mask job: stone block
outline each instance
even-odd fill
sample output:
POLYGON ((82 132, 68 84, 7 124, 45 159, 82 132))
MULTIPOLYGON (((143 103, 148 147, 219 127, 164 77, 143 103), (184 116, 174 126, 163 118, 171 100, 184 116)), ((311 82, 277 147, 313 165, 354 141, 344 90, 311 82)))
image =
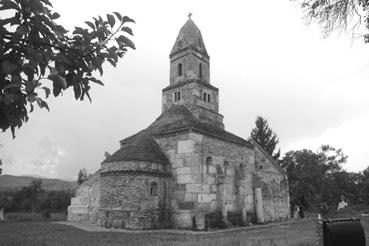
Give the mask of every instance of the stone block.
POLYGON ((180 167, 176 169, 177 176, 178 175, 187 174, 191 174, 191 168, 189 167, 180 167))
POLYGON ((185 166, 195 167, 199 169, 200 170, 201 163, 200 158, 198 155, 192 154, 194 155, 188 156, 185 158, 186 162, 186 165, 185 166))
POLYGON ((253 203, 254 202, 254 198, 253 195, 247 195, 247 202, 249 203, 253 203))
POLYGON ((192 95, 195 96, 200 97, 200 92, 197 88, 192 90, 192 95))
POLYGON ((186 187, 186 191, 192 193, 209 193, 209 185, 203 184, 187 184, 186 187))
POLYGON ((195 175, 202 175, 200 174, 205 173, 201 171, 201 165, 193 165, 195 166, 191 166, 191 173, 195 175))
POLYGON ((226 210, 229 211, 233 211, 234 209, 234 204, 232 203, 227 202, 225 206, 226 210))
POLYGON ((193 181, 191 175, 178 175, 177 178, 177 183, 180 184, 188 184, 193 183, 193 181))
POLYGON ((213 211, 217 211, 218 209, 218 201, 214 200, 210 202, 210 209, 213 213, 213 211))
POLYGON ((198 202, 201 203, 208 203, 214 200, 216 200, 216 194, 198 194, 198 202))
POLYGON ((176 211, 173 215, 173 223, 175 228, 185 228, 189 229, 192 228, 192 214, 190 210, 179 210, 181 211, 176 211))
POLYGON ((167 155, 170 159, 173 159, 175 155, 175 150, 173 149, 168 150, 166 151, 167 155))
POLYGON ((120 228, 122 223, 122 221, 117 219, 113 219, 115 220, 112 220, 112 227, 116 229, 120 228))
POLYGON ((210 193, 216 193, 217 191, 217 185, 211 185, 210 188, 210 193))
POLYGON ((193 210, 195 207, 195 202, 193 201, 190 201, 186 202, 178 202, 178 209, 181 210, 193 210))
POLYGON ((233 201, 234 199, 234 197, 232 193, 227 193, 226 191, 225 196, 225 200, 229 201, 233 201))
POLYGON ((80 203, 79 197, 75 197, 71 198, 71 205, 79 205, 80 203))
POLYGON ((207 184, 211 185, 215 184, 215 177, 211 176, 207 176, 206 178, 207 180, 207 184))
POLYGON ((176 200, 174 199, 172 199, 171 202, 171 208, 174 210, 178 210, 178 204, 176 200))
POLYGON ((198 174, 199 175, 192 175, 193 179, 193 183, 202 183, 202 175, 198 174))
POLYGON ((194 152, 194 145, 195 141, 193 140, 184 140, 182 141, 178 141, 178 149, 177 153, 190 153, 194 152))
MULTIPOLYGON (((218 156, 214 156, 213 159, 213 163, 214 165, 218 165, 218 164, 222 166, 223 168, 224 161, 224 157, 218 156)), ((220 145, 218 148, 222 148, 220 145)))
POLYGON ((178 201, 182 201, 185 200, 185 193, 184 191, 180 191, 176 190, 176 192, 175 190, 173 194, 174 198, 178 201))
POLYGON ((230 167, 227 169, 227 174, 225 175, 233 177, 235 176, 235 169, 230 167))
POLYGON ((198 213, 200 214, 196 214, 195 219, 196 227, 198 230, 202 230, 205 229, 205 215, 202 213, 198 213))
POLYGON ((193 140, 197 142, 202 142, 203 138, 204 137, 200 134, 192 133, 189 134, 189 139, 193 140))
POLYGON ((195 193, 185 193, 184 196, 184 200, 187 201, 197 201, 197 194, 195 193))
POLYGON ((197 203, 197 211, 204 212, 208 213, 210 210, 210 203, 197 203))
POLYGON ((210 166, 209 169, 209 174, 216 174, 216 168, 214 166, 210 166))
POLYGON ((183 159, 173 159, 172 162, 172 167, 175 168, 179 168, 184 166, 183 159))
POLYGON ((225 193, 232 193, 233 191, 233 184, 226 184, 228 183, 224 184, 224 187, 225 193))

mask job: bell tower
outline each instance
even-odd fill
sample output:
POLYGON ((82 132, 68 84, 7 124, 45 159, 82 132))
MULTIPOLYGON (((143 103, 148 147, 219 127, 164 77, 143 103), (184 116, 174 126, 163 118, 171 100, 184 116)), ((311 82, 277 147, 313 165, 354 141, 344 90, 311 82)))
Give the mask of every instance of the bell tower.
POLYGON ((163 89, 162 112, 164 112, 174 105, 184 105, 191 111, 193 115, 201 121, 207 123, 214 125, 218 127, 224 128, 222 115, 218 113, 219 109, 219 90, 210 84, 210 58, 207 52, 203 38, 200 30, 196 25, 191 18, 191 14, 188 14, 189 18, 180 30, 169 56, 170 60, 170 85, 163 89))
POLYGON ((209 61, 209 57, 200 31, 191 18, 191 14, 189 14, 189 18, 182 28, 180 30, 172 49, 170 53, 170 83, 171 85, 179 83, 184 80, 189 79, 200 79, 208 83, 209 83, 210 79, 209 69, 210 67, 209 61))

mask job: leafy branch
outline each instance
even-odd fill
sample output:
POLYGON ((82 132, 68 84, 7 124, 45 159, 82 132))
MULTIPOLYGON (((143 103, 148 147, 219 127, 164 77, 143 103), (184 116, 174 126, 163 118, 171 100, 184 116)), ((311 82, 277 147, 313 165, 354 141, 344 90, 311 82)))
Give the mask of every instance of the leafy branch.
POLYGON ((91 21, 86 21, 87 28, 75 27, 71 34, 63 27, 55 22, 61 16, 50 9, 53 5, 47 0, 1 0, 0 5, 0 11, 9 11, 14 15, 10 18, 0 19, 0 127, 4 132, 10 127, 14 138, 15 127, 21 127, 28 119, 27 104, 32 112, 34 108, 33 104, 37 103, 39 107, 49 109, 48 105, 45 100, 40 97, 38 90, 44 90, 46 99, 52 93, 56 97, 60 95, 63 90, 73 87, 75 98, 83 101, 86 95, 91 102, 90 92, 90 82, 103 85, 102 81, 96 78, 96 70, 103 76, 103 64, 108 62, 115 67, 120 59, 124 56, 129 49, 135 49, 135 45, 126 35, 133 35, 132 29, 126 25, 135 21, 126 16, 122 16, 117 12, 107 14, 105 19, 99 16, 91 21), (52 86, 44 83, 40 80, 47 80, 52 81, 52 86))

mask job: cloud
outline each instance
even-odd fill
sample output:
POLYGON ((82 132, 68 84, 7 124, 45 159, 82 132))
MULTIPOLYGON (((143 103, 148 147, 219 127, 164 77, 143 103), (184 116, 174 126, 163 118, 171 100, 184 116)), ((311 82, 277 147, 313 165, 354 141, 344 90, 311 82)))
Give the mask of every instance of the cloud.
POLYGON ((6 154, 4 158, 4 173, 8 174, 19 175, 36 175, 48 177, 58 177, 57 169, 59 164, 62 160, 66 154, 65 150, 61 147, 55 144, 51 138, 45 136, 33 145, 29 145, 28 141, 23 142, 27 147, 22 148, 22 152, 19 152, 17 148, 12 149, 13 146, 11 145, 6 146, 6 154), (18 153, 17 155, 14 153, 18 153))

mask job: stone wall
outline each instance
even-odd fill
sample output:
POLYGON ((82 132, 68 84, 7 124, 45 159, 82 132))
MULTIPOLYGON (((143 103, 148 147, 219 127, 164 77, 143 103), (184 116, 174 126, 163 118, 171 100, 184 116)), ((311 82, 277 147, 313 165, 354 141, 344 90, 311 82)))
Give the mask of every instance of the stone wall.
POLYGON ((100 171, 97 171, 96 173, 78 187, 76 194, 71 200, 71 204, 68 208, 68 221, 77 221, 82 222, 95 223, 97 217, 99 205, 100 193, 100 171))
POLYGON ((162 100, 162 112, 164 112, 174 105, 185 105, 189 108, 196 118, 203 122, 214 124, 220 127, 224 128, 223 123, 223 116, 218 113, 219 109, 219 103, 218 90, 214 87, 205 86, 203 83, 199 83, 195 81, 185 82, 177 87, 163 91, 162 100), (180 92, 181 96, 181 99, 177 101, 174 100, 174 93, 180 92), (203 93, 210 95, 210 102, 203 100, 203 93))
POLYGON ((254 187, 260 187, 262 190, 262 194, 264 213, 264 218, 265 222, 271 221, 282 220, 289 218, 290 214, 290 204, 289 195, 288 182, 286 174, 282 172, 281 168, 279 167, 277 163, 273 163, 270 156, 267 156, 267 154, 257 146, 255 148, 255 163, 256 169, 254 177, 254 187))
POLYGON ((209 58, 203 56, 199 53, 191 49, 186 52, 181 52, 171 57, 170 68, 170 84, 178 83, 186 79, 200 78, 199 71, 199 64, 202 63, 202 74, 201 79, 202 79, 209 83, 210 79, 210 73, 209 71, 210 67, 209 62, 209 58), (182 76, 178 76, 178 64, 182 64, 182 76))
POLYGON ((252 182, 254 167, 254 160, 253 151, 249 148, 203 135, 194 133, 187 133, 185 134, 157 139, 158 144, 164 149, 172 165, 173 183, 171 205, 173 212, 173 221, 175 227, 184 228, 192 227, 195 221, 196 227, 201 228, 204 223, 205 214, 219 211, 221 207, 220 201, 223 201, 226 211, 242 211, 250 213, 254 212, 254 203, 252 182), (224 177, 220 187, 219 178, 217 172, 219 168, 223 171, 224 177), (211 158, 211 162, 207 164, 207 158, 211 158), (239 171, 242 165, 242 175, 239 171))
POLYGON ((169 207, 170 187, 170 183, 169 176, 164 173, 156 172, 158 173, 149 172, 144 170, 145 168, 152 169, 158 169, 161 164, 141 162, 124 162, 121 166, 123 170, 117 170, 118 165, 110 165, 106 163, 103 164, 105 172, 101 173, 101 194, 99 215, 97 219, 97 224, 105 227, 109 227, 133 229, 138 229, 159 228, 170 227, 170 211, 169 207), (142 170, 125 170, 126 166, 142 167, 142 170))

